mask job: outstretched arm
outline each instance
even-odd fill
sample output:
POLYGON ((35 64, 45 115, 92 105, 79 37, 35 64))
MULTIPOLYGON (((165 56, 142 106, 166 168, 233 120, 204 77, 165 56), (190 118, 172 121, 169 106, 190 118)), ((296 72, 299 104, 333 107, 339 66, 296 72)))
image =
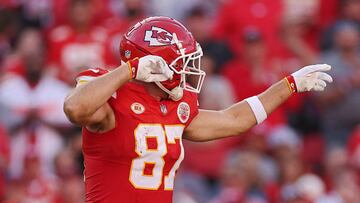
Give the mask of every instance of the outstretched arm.
POLYGON ((198 115, 193 120, 186 130, 184 138, 193 141, 208 141, 240 134, 246 131, 264 119, 285 101, 286 101, 293 92, 299 92, 315 90, 316 91, 322 91, 326 86, 325 81, 332 82, 332 78, 327 74, 321 71, 327 71, 331 69, 331 67, 324 64, 318 65, 308 66, 294 73, 290 76, 274 84, 264 92, 257 96, 260 102, 260 108, 252 102, 244 101, 239 102, 224 110, 218 111, 200 110, 198 115))

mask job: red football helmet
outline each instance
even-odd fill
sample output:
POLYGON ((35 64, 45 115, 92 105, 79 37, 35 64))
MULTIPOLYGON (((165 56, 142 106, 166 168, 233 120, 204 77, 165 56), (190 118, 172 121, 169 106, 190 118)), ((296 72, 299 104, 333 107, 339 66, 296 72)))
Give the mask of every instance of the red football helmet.
POLYGON ((181 99, 183 90, 199 93, 206 73, 200 69, 200 60, 203 54, 201 47, 195 40, 191 33, 179 22, 169 17, 150 17, 139 22, 128 30, 128 32, 124 35, 120 45, 120 51, 121 59, 125 62, 134 58, 149 55, 154 55, 162 57, 167 63, 174 73, 173 79, 162 82, 156 82, 157 85, 163 90, 169 94, 172 99, 177 100, 181 99), (190 85, 191 81, 194 85, 190 85))

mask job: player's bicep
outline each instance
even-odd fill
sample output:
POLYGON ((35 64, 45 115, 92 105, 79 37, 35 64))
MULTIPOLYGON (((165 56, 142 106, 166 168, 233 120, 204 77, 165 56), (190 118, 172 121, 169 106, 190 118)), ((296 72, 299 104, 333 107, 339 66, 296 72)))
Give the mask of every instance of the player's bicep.
POLYGON ((224 111, 199 110, 199 114, 195 117, 187 128, 186 127, 184 138, 193 141, 207 141, 229 136, 236 131, 236 127, 234 119, 228 114, 224 111))
MULTIPOLYGON (((80 103, 77 99, 69 101, 72 94, 75 94, 89 82, 85 81, 78 80, 75 90, 74 88, 65 99, 64 106, 64 111, 70 121, 74 124, 85 127, 92 131, 101 132, 111 129, 115 126, 115 118, 113 110, 108 102, 105 103, 94 111, 90 111, 80 103)), ((90 97, 86 99, 91 99, 90 97)))
POLYGON ((86 126, 88 130, 99 133, 111 130, 115 127, 115 115, 113 110, 109 104, 105 103, 104 105, 100 107, 97 111, 84 120, 85 122, 82 126, 86 126))

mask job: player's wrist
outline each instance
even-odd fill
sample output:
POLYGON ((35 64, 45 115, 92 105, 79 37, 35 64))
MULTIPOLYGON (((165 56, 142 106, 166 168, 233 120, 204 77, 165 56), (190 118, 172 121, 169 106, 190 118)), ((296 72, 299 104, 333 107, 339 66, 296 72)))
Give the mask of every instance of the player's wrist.
POLYGON ((139 58, 137 57, 133 59, 128 61, 127 63, 129 72, 129 80, 135 79, 137 74, 139 62, 139 58))
POLYGON ((285 76, 284 80, 287 85, 288 88, 291 94, 296 93, 294 92, 298 92, 296 83, 294 77, 295 76, 290 75, 286 77, 285 76))

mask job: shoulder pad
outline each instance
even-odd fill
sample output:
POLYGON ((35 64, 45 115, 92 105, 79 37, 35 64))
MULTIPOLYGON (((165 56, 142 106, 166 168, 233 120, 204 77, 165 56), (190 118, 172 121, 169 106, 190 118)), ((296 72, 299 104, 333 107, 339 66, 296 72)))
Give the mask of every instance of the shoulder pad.
POLYGON ((93 69, 88 69, 81 72, 77 75, 76 80, 78 84, 82 82, 87 82, 92 80, 96 78, 109 72, 109 71, 104 69, 98 68, 91 68, 93 69))

